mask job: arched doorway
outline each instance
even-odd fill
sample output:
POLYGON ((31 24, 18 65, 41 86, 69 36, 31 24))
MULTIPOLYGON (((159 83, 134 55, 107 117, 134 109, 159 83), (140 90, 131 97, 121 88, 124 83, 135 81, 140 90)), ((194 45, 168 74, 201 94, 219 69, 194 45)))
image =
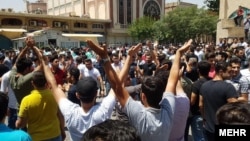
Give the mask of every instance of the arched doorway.
POLYGON ((0 42, 1 44, 0 48, 3 49, 11 49, 13 46, 12 41, 8 38, 2 35, 0 35, 0 42))

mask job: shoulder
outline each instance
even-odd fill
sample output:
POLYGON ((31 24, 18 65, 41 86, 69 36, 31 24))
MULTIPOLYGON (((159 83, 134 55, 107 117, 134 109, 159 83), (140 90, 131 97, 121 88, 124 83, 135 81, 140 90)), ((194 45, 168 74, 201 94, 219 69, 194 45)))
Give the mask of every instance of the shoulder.
POLYGON ((20 138, 19 139, 21 140, 15 140, 18 141, 32 141, 32 140, 29 134, 21 130, 14 130, 12 133, 13 138, 15 136, 16 139, 20 138))

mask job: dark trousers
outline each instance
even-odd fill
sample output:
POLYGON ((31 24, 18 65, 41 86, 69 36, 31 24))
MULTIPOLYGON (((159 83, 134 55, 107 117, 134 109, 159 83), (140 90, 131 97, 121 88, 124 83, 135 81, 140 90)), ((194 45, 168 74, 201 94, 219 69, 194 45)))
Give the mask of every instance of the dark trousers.
POLYGON ((17 109, 9 108, 8 123, 8 127, 12 129, 16 129, 15 122, 16 124, 17 116, 17 111, 18 113, 17 109))
POLYGON ((248 40, 248 35, 249 29, 244 29, 245 35, 245 39, 248 40))
POLYGON ((236 16, 234 19, 235 25, 237 26, 241 26, 242 21, 243 19, 243 15, 241 16, 236 16))
POLYGON ((208 131, 204 128, 203 132, 205 140, 206 141, 215 141, 215 133, 210 132, 208 131))

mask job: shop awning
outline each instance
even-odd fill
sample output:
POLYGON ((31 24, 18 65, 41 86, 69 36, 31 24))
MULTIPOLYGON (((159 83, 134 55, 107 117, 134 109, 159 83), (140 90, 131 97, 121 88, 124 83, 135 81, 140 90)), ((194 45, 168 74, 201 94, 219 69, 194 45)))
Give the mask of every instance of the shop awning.
POLYGON ((24 34, 23 33, 27 32, 27 30, 23 29, 14 29, 0 28, 0 35, 2 35, 10 39, 12 39, 20 37, 24 34))
POLYGON ((97 38, 99 37, 103 37, 103 35, 99 34, 77 34, 63 33, 62 36, 68 37, 73 39, 86 42, 86 40, 92 40, 97 46, 99 43, 97 38))

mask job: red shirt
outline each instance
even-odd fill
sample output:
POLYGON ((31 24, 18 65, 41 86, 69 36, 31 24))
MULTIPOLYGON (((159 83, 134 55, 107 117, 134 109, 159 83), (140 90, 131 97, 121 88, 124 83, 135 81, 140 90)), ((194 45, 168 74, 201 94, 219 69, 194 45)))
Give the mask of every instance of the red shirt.
POLYGON ((64 84, 64 80, 66 77, 66 73, 62 70, 58 68, 54 71, 51 67, 51 70, 55 77, 57 84, 63 85, 64 84))

